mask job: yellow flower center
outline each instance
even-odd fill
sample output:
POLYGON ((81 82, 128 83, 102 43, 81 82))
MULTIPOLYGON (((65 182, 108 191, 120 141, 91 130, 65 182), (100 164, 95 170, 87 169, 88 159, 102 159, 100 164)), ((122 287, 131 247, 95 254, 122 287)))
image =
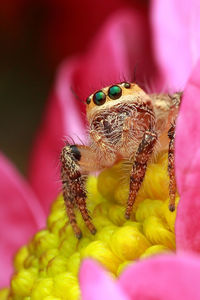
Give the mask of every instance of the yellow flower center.
POLYGON ((10 287, 8 291, 2 290, 0 294, 0 299, 6 299, 9 292, 9 299, 29 299, 33 300, 38 299, 51 300, 68 299, 72 300, 81 298, 78 281, 78 273, 81 260, 87 257, 92 257, 98 261, 116 278, 128 264, 133 262, 161 252, 175 250, 175 240, 174 227, 176 211, 172 213, 168 209, 168 191, 167 154, 160 154, 155 163, 149 164, 143 184, 137 196, 131 217, 128 222, 124 217, 125 208, 129 189, 129 178, 128 174, 130 166, 123 167, 121 163, 101 172, 97 178, 90 176, 87 182, 88 199, 87 204, 93 222, 97 229, 97 233, 93 237, 86 227, 79 212, 77 210, 77 221, 83 233, 83 239, 77 240, 68 221, 62 196, 59 196, 53 204, 50 215, 48 216, 46 228, 38 232, 27 245, 21 248, 16 255, 14 261, 15 273, 12 278, 10 287))

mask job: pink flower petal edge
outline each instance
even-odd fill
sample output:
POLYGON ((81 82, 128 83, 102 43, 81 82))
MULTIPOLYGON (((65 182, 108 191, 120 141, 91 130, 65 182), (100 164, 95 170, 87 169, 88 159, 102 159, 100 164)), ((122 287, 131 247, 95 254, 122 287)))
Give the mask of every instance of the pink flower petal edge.
POLYGON ((199 60, 185 88, 180 111, 177 123, 176 134, 176 170, 178 189, 181 197, 180 200, 177 214, 176 227, 176 238, 178 250, 190 250, 200 253, 200 60, 199 60))
POLYGON ((48 213, 50 204, 60 190, 59 156, 62 146, 64 146, 63 140, 66 139, 73 143, 72 138, 75 143, 85 142, 86 123, 85 110, 85 98, 96 90, 108 85, 125 80, 131 80, 134 74, 134 67, 139 61, 140 79, 144 79, 143 75, 154 79, 156 71, 151 54, 150 43, 147 37, 148 33, 148 24, 146 16, 137 11, 122 10, 114 15, 106 22, 89 47, 87 52, 81 56, 72 58, 61 65, 47 111, 33 150, 30 168, 30 181, 40 200, 45 208, 45 212, 48 213), (81 100, 76 99, 75 92, 81 100))
POLYGON ((84 260, 81 266, 79 275, 81 292, 81 299, 84 300, 100 300, 104 299, 127 300, 129 299, 122 290, 117 284, 117 282, 112 279, 96 262, 89 259, 85 259, 87 260, 84 260))
POLYGON ((191 299, 196 300, 200 299, 199 279, 200 277, 200 262, 199 257, 175 255, 160 255, 134 264, 126 269, 119 278, 118 284, 130 298, 130 299, 145 300, 185 300, 191 299))
POLYGON ((165 83, 167 87, 177 91, 177 89, 181 90, 183 89, 194 66, 200 56, 200 37, 199 33, 200 23, 200 8, 198 0, 167 0, 169 1, 161 0, 153 0, 151 3, 151 18, 153 37, 153 44, 158 64, 165 79, 165 83))
POLYGON ((8 285, 9 276, 12 274, 12 257, 19 247, 26 243, 32 234, 45 225, 45 216, 38 200, 26 182, 20 175, 12 164, 6 159, 2 153, 0 153, 0 229, 0 280, 0 285, 3 286, 8 285))
POLYGON ((186 300, 191 299, 196 300, 200 299, 199 281, 200 271, 200 262, 199 257, 186 255, 162 255, 144 260, 133 264, 125 269, 119 279, 114 281, 103 269, 99 264, 87 258, 82 264, 79 275, 82 300, 115 299, 120 300, 125 299, 150 300, 154 299, 159 300, 186 300))

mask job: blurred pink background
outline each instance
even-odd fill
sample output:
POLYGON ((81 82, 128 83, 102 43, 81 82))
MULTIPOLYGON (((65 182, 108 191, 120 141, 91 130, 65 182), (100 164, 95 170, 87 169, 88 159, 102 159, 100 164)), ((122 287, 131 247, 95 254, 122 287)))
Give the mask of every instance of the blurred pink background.
POLYGON ((0 148, 22 173, 27 174, 27 167, 29 155, 34 137, 41 120, 42 113, 53 83, 58 65, 63 59, 84 51, 105 19, 114 12, 123 8, 133 6, 146 13, 148 9, 148 1, 128 0, 92 1, 90 0, 80 1, 54 0, 2 0, 0 4, 0 105, 0 148))

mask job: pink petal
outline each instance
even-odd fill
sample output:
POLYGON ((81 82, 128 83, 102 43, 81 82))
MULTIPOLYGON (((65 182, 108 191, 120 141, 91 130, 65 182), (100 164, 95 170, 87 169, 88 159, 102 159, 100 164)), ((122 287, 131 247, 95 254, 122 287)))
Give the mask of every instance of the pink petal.
POLYGON ((47 215, 48 214, 50 205, 61 190, 60 179, 60 152, 66 141, 73 143, 77 142, 80 143, 79 138, 84 141, 85 132, 84 125, 81 115, 81 105, 82 103, 75 99, 71 91, 71 78, 77 63, 71 59, 71 62, 66 62, 60 69, 57 80, 55 90, 52 94, 50 100, 49 105, 43 119, 43 123, 36 140, 33 150, 30 167, 30 181, 47 215))
POLYGON ((176 153, 176 170, 178 187, 181 197, 179 205, 176 226, 177 245, 180 250, 191 250, 200 252, 200 118, 199 120, 200 112, 200 60, 194 70, 185 89, 180 112, 177 124, 176 153))
POLYGON ((150 84, 152 83, 156 84, 156 77, 158 74, 152 55, 150 37, 150 30, 147 16, 139 11, 124 10, 113 15, 106 23, 94 40, 85 56, 81 60, 81 65, 74 75, 74 88, 78 87, 78 93, 84 98, 96 90, 101 88, 104 86, 116 83, 124 80, 133 81, 134 77, 134 71, 136 71, 136 80, 144 84, 144 81, 150 84))
POLYGON ((200 299, 199 279, 200 277, 200 259, 196 257, 168 255, 163 255, 158 257, 145 260, 134 264, 125 270, 119 279, 119 285, 131 299, 144 300, 187 300, 189 299, 196 300, 200 299))
POLYGON ((129 1, 119 0, 104 0, 98 1, 86 0, 82 1, 80 0, 76 1, 56 0, 45 0, 43 4, 45 3, 45 21, 43 25, 45 28, 41 29, 42 37, 42 46, 45 47, 46 56, 51 56, 51 61, 56 62, 70 54, 84 49, 99 27, 108 16, 110 14, 119 9, 127 6, 129 1), (80 32, 80 26, 81 28, 81 35, 80 32))
POLYGON ((18 173, 17 171, 5 157, 0 152, 0 229, 0 286, 8 285, 9 277, 12 271, 12 257, 18 248, 27 242, 31 235, 43 226, 45 225, 45 217, 42 209, 36 197, 24 180, 18 173))
POLYGON ((172 89, 179 90, 183 89, 190 73, 200 55, 200 17, 199 19, 200 9, 199 0, 167 0, 169 1, 161 0, 152 0, 152 13, 151 18, 154 40, 154 47, 158 63, 162 71, 165 78, 165 84, 172 89))
POLYGON ((59 161, 59 154, 63 145, 62 140, 67 137, 70 143, 72 137, 75 143, 86 142, 85 133, 86 122, 84 114, 85 110, 85 105, 75 98, 74 93, 84 101, 89 94, 104 86, 124 80, 133 80, 134 68, 138 62, 137 79, 144 81, 145 78, 155 79, 157 74, 156 69, 152 58, 149 37, 149 30, 147 17, 139 11, 129 11, 124 10, 114 14, 112 18, 107 21, 99 33, 95 38, 85 54, 79 57, 75 57, 63 63, 58 73, 56 82, 44 120, 33 151, 30 173, 30 181, 40 199, 44 204, 46 212, 48 212, 49 205, 60 189, 59 161))
POLYGON ((104 299, 106 300, 110 299, 121 300, 127 300, 129 299, 122 290, 112 278, 95 262, 89 259, 85 259, 87 260, 84 260, 80 269, 79 278, 80 278, 81 298, 83 300, 100 300, 104 299))

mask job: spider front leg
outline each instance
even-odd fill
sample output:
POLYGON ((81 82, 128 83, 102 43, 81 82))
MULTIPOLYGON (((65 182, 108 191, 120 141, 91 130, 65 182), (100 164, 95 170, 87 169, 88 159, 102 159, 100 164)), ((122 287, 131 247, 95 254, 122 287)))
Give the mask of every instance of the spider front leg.
POLYGON ((96 234, 96 230, 90 219, 86 205, 86 199, 87 197, 85 189, 86 174, 93 167, 92 164, 94 165, 93 159, 93 155, 89 147, 83 146, 71 145, 67 145, 62 149, 61 156, 61 174, 63 194, 64 199, 66 206, 67 214, 71 225, 77 238, 81 238, 82 234, 80 228, 78 227, 74 210, 74 206, 77 205, 80 211, 84 221, 86 225, 92 234, 96 234))
POLYGON ((175 209, 175 205, 176 187, 175 168, 175 162, 174 149, 175 131, 175 121, 171 126, 168 132, 168 136, 170 140, 168 154, 168 164, 169 182, 169 198, 170 196, 169 205, 169 210, 173 212, 175 209))
POLYGON ((130 178, 130 187, 129 194, 125 216, 126 219, 129 219, 136 196, 139 189, 144 179, 144 178, 146 171, 148 161, 153 151, 155 143, 156 143, 157 139, 157 135, 155 131, 151 130, 146 130, 143 136, 141 143, 140 143, 136 153, 135 156, 133 167, 131 171, 130 178))

